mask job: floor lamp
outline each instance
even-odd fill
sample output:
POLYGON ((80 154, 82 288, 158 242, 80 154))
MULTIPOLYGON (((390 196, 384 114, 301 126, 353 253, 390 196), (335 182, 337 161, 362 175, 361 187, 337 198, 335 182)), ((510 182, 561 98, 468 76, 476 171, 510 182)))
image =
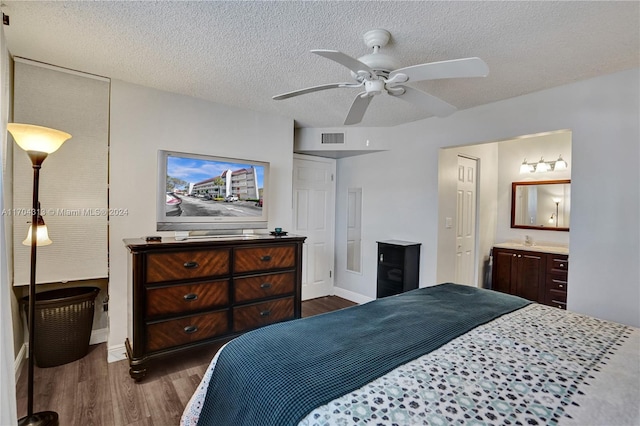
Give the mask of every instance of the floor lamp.
POLYGON ((39 211, 39 172, 42 164, 48 155, 56 151, 71 135, 61 131, 35 125, 14 123, 9 123, 7 127, 19 147, 26 151, 33 165, 32 218, 28 236, 25 243, 31 246, 30 274, 28 317, 29 336, 28 359, 28 403, 27 416, 19 419, 18 426, 35 425, 58 425, 58 414, 52 411, 33 412, 34 353, 35 318, 36 280, 36 262, 37 246, 51 243, 47 236, 46 240, 39 240, 46 228, 39 211))

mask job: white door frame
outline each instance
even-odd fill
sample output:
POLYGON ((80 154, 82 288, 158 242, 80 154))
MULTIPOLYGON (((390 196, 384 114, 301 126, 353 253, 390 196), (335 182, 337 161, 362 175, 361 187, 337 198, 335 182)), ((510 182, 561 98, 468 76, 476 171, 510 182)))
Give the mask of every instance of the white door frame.
POLYGON ((336 187, 336 159, 299 154, 294 154, 294 160, 292 182, 293 223, 294 233, 307 236, 303 248, 302 277, 302 286, 303 300, 329 295, 333 295, 335 274, 335 209, 336 187), (322 232, 315 232, 311 229, 298 229, 298 213, 297 193, 299 186, 295 175, 297 168, 296 163, 299 161, 310 161, 324 164, 330 175, 330 184, 327 192, 324 221, 325 227, 322 232), (320 242, 324 244, 325 250, 322 256, 316 256, 315 245, 320 242), (312 286, 313 282, 322 282, 322 285, 312 286), (321 242, 318 237, 325 240, 321 242))

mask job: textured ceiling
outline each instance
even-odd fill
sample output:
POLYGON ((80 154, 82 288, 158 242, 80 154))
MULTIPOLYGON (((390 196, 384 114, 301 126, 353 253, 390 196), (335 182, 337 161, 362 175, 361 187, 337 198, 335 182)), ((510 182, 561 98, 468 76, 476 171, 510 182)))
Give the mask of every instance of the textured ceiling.
MULTIPOLYGON (((397 58, 402 66, 474 56, 483 58, 491 70, 487 78, 453 79, 412 84, 463 109, 597 76, 640 66, 640 2, 626 2, 480 2, 398 2, 390 1, 320 2, 310 1, 278 2, 165 1, 155 2, 114 1, 58 2, 3 1, 1 10, 11 18, 5 31, 10 52, 16 56, 244 108, 292 117, 298 127, 336 127, 342 124, 358 89, 333 89, 279 101, 271 100, 272 95, 321 84, 350 81, 350 71, 334 62, 310 53, 310 49, 335 49, 355 57, 370 53, 361 38, 369 29, 384 28, 392 33, 391 41, 383 51, 397 58)), ((409 104, 386 95, 375 96, 360 126, 391 126, 426 117, 409 104)))

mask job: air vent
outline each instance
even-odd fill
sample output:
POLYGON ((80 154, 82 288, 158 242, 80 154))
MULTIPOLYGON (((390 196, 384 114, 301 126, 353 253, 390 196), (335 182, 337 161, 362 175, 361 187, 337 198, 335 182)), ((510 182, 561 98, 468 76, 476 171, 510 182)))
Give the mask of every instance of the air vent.
POLYGON ((344 144, 344 133, 322 133, 322 137, 321 142, 323 144, 344 144))

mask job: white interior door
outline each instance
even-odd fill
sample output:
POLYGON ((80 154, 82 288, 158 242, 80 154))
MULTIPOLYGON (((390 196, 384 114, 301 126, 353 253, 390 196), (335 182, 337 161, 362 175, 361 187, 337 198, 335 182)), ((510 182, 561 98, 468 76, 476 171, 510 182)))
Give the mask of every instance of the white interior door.
POLYGON ((455 282, 461 284, 476 286, 476 238, 477 160, 458 155, 457 209, 456 220, 456 251, 455 282))
POLYGON ((302 282, 302 299, 305 300, 333 294, 334 246, 335 208, 335 160, 326 158, 294 154, 293 175, 294 228, 293 233, 307 237, 303 247, 302 282))

